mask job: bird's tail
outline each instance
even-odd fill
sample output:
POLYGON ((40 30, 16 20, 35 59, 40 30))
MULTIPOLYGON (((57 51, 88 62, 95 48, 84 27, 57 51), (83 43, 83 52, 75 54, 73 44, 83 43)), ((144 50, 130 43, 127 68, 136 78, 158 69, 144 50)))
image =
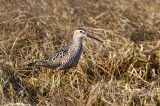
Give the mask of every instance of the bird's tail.
POLYGON ((27 64, 29 66, 36 66, 34 65, 38 62, 35 62, 27 64))

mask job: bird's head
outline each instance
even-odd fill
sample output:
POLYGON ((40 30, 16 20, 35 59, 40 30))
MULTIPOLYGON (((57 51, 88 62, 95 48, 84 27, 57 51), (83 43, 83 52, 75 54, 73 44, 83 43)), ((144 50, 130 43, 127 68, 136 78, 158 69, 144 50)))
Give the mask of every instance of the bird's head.
POLYGON ((73 36, 73 38, 74 40, 83 38, 84 37, 89 37, 98 41, 102 43, 104 43, 102 41, 88 34, 87 34, 86 30, 85 30, 81 28, 80 28, 76 30, 75 29, 73 36))
POLYGON ((82 38, 87 36, 87 34, 86 30, 80 28, 74 31, 74 36, 73 34, 74 38, 82 38))

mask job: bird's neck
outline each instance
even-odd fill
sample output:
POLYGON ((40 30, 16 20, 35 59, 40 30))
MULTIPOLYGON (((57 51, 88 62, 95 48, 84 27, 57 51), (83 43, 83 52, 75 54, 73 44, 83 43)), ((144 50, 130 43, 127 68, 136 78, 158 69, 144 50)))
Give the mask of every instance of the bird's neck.
POLYGON ((82 38, 78 39, 73 39, 72 44, 73 45, 77 47, 82 47, 82 38))

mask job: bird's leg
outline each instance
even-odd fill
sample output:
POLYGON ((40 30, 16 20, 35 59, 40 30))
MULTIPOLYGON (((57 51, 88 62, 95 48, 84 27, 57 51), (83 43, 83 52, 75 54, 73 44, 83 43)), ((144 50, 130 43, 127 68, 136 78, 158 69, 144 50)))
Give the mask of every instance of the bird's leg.
POLYGON ((73 76, 77 75, 77 70, 75 66, 75 71, 73 76))
POLYGON ((75 80, 75 79, 77 76, 77 70, 75 66, 75 70, 76 71, 72 72, 72 76, 71 79, 74 80, 75 80))
POLYGON ((64 70, 63 74, 65 75, 67 71, 68 70, 64 70))

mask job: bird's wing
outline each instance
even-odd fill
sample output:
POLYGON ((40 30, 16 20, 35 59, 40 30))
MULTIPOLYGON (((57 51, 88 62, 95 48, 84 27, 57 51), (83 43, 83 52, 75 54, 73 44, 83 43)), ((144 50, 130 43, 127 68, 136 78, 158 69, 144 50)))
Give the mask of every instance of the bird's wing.
POLYGON ((68 53, 70 46, 71 45, 66 45, 68 46, 65 46, 58 50, 54 52, 48 56, 46 58, 35 63, 35 66, 38 66, 49 67, 53 69, 55 69, 61 65, 61 62, 67 58, 68 53))

